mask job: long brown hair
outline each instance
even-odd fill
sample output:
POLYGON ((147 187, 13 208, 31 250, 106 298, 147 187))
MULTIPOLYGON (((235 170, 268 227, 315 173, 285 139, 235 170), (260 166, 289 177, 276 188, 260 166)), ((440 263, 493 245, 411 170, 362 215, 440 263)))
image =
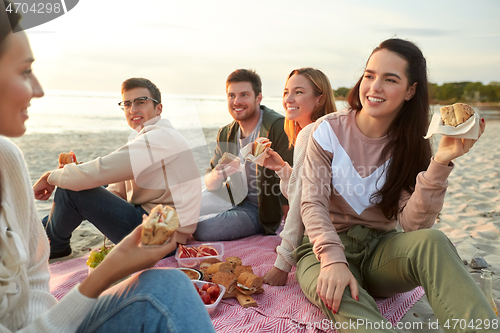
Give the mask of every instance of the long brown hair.
MULTIPOLYGON (((319 103, 316 106, 311 114, 311 121, 314 122, 321 117, 325 115, 336 111, 335 100, 329 79, 324 73, 317 69, 308 67, 294 70, 288 75, 285 86, 293 75, 302 75, 309 80, 313 88, 314 94, 316 96, 321 96, 319 103)), ((301 129, 297 122, 285 118, 284 129, 289 141, 289 147, 295 146, 296 139, 301 129)))
MULTIPOLYGON (((428 140, 424 139, 429 122, 429 101, 426 60, 418 47, 411 42, 396 38, 392 38, 382 42, 378 47, 373 50, 372 55, 376 52, 383 49, 396 53, 407 61, 406 72, 409 87, 417 82, 416 92, 410 100, 406 101, 389 128, 388 132, 389 142, 384 148, 381 157, 382 162, 392 155, 392 160, 386 171, 386 182, 380 190, 372 195, 372 202, 375 202, 389 220, 397 218, 400 197, 403 191, 411 193, 415 190, 417 173, 427 169, 432 155, 431 145, 428 140)), ((351 108, 358 113, 362 107, 359 93, 360 85, 363 77, 362 75, 348 96, 348 102, 351 108)))

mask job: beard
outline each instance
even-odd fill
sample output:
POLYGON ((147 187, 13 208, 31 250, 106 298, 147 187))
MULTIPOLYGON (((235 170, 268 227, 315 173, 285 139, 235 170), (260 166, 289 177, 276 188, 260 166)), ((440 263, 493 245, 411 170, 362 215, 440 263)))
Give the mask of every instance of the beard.
POLYGON ((261 110, 257 108, 257 104, 255 101, 251 104, 249 104, 245 105, 246 110, 243 112, 236 112, 232 109, 238 107, 231 106, 231 108, 229 111, 234 120, 239 121, 247 121, 252 119, 260 115, 261 114, 257 111, 261 110))

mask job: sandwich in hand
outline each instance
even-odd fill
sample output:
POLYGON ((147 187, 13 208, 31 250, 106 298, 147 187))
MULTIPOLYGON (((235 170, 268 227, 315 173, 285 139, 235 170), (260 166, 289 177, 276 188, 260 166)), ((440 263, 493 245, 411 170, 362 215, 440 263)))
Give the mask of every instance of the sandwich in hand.
POLYGON ((170 237, 180 226, 178 215, 174 209, 168 206, 163 207, 161 204, 153 208, 149 216, 144 215, 143 226, 141 240, 144 245, 160 245, 165 243, 170 237))
POLYGON ((237 169, 239 167, 240 163, 240 158, 228 152, 225 152, 219 160, 218 163, 217 168, 220 169, 225 167, 228 165, 232 166, 232 167, 237 169))
POLYGON ((218 163, 220 165, 225 165, 229 164, 237 159, 239 160, 240 159, 236 156, 228 152, 225 152, 219 160, 218 163))
POLYGON ((474 111, 469 105, 461 103, 454 103, 456 104, 445 106, 440 108, 441 117, 445 126, 453 126, 455 127, 465 122, 474 115, 474 111))
POLYGON ((260 137, 258 138, 257 138, 253 144, 252 154, 256 157, 263 153, 266 149, 271 147, 271 143, 268 138, 260 137))
POLYGON ((74 163, 78 164, 75 153, 71 151, 68 153, 61 153, 59 156, 58 163, 59 163, 58 167, 60 168, 64 167, 64 165, 72 163, 74 163))

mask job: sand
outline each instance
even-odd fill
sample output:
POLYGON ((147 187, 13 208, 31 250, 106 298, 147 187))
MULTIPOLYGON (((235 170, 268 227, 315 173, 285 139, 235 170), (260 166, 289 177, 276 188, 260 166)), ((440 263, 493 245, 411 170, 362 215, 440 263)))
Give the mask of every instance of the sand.
MULTIPOLYGON (((483 257, 490 265, 489 269, 495 273, 493 282, 494 296, 498 307, 500 303, 500 140, 500 120, 489 120, 484 134, 469 153, 455 160, 455 168, 449 178, 449 185, 443 209, 434 227, 444 232, 456 246, 458 252, 463 259, 470 263, 471 259, 478 256, 483 257)), ((80 161, 87 161, 110 153, 127 141, 128 131, 121 132, 91 133, 37 134, 29 134, 13 140, 21 149, 25 156, 33 184, 44 172, 56 168, 58 153, 73 150, 80 161)), ((85 221, 74 233, 71 242, 74 257, 87 256, 90 250, 101 246, 105 237, 91 224, 85 221)), ((437 321, 425 296, 402 318, 405 323, 422 323, 423 330, 419 328, 411 329, 402 329, 401 332, 442 332, 442 329, 428 328, 428 323, 437 321)), ((195 154, 200 174, 204 173, 210 158, 217 131, 215 128, 204 129, 205 138, 210 145, 195 149, 195 154)), ((51 199, 46 202, 36 202, 40 217, 49 214, 52 203, 51 199)), ((479 284, 480 274, 466 265, 474 278, 479 284)), ((186 137, 190 135, 189 131, 181 131, 186 137)))

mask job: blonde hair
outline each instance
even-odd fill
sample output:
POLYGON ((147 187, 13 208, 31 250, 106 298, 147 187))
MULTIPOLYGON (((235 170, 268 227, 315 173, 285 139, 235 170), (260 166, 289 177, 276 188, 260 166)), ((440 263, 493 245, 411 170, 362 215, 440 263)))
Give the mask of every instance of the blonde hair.
MULTIPOLYGON (((313 88, 314 94, 316 96, 321 96, 319 102, 316 106, 311 114, 311 121, 314 122, 321 117, 327 114, 332 113, 337 111, 333 92, 330 82, 326 75, 318 69, 308 67, 293 70, 289 75, 286 81, 286 84, 293 75, 302 75, 310 81, 313 88)), ((298 135, 301 129, 300 125, 296 122, 285 118, 284 129, 289 141, 289 147, 294 146, 298 135)))

